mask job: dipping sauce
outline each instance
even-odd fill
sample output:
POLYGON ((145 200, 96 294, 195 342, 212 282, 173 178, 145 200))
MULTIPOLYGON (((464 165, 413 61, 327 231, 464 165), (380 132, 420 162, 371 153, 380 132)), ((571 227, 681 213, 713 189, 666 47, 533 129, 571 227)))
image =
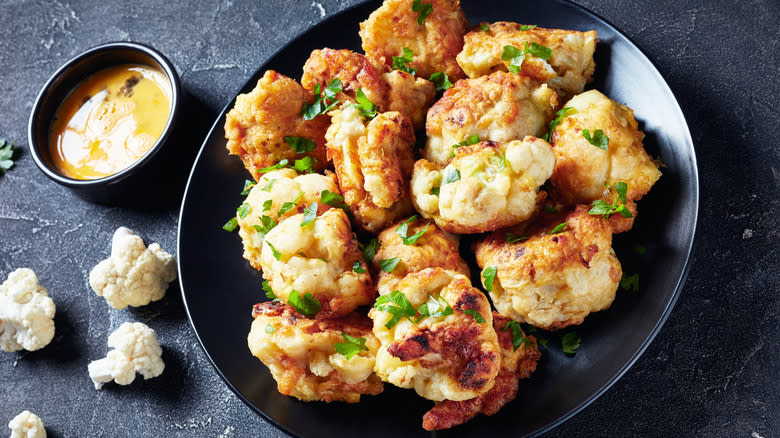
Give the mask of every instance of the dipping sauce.
POLYGON ((51 128, 49 144, 52 163, 62 175, 75 179, 88 180, 105 177, 116 173, 128 167, 143 156, 153 146, 164 130, 170 114, 171 86, 165 74, 148 66, 132 64, 124 64, 104 69, 90 76, 76 87, 65 99, 57 110, 51 128))

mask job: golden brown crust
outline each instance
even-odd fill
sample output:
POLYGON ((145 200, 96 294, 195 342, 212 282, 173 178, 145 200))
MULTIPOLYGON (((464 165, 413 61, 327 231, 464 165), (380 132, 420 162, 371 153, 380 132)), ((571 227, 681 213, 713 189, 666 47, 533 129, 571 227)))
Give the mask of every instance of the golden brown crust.
POLYGON ((383 77, 384 70, 383 66, 376 67, 366 56, 346 49, 338 50, 324 48, 319 50, 314 50, 304 65, 301 83, 304 88, 311 92, 318 83, 323 91, 333 79, 338 78, 342 84, 342 91, 337 95, 337 99, 347 100, 355 102, 357 90, 361 89, 369 99, 383 112, 387 106, 386 97, 390 91, 390 87, 383 77))
POLYGON ((455 59, 463 46, 463 36, 468 30, 468 22, 457 0, 429 0, 424 3, 432 4, 433 10, 420 26, 417 21, 418 13, 412 10, 412 0, 385 0, 382 6, 376 10, 364 21, 360 23, 360 33, 363 49, 368 57, 380 64, 392 68, 392 56, 401 56, 404 47, 411 49, 414 54, 414 61, 408 65, 416 69, 418 77, 429 78, 434 72, 446 72, 453 82, 466 76, 455 59))
POLYGON ((294 80, 269 69, 258 82, 256 86, 250 93, 237 95, 235 106, 227 114, 225 124, 226 147, 230 154, 239 156, 256 182, 260 177, 257 170, 274 165, 285 158, 291 162, 308 154, 317 159, 314 169, 321 170, 327 167, 324 136, 329 124, 328 116, 320 116, 308 121, 304 120, 301 115, 303 104, 313 102, 312 95, 294 80), (315 142, 317 146, 311 153, 298 154, 284 140, 284 136, 302 137, 315 142))
POLYGON ((415 77, 408 73, 396 70, 383 74, 383 79, 389 84, 389 90, 386 101, 386 109, 383 111, 397 111, 403 114, 411 120, 415 129, 420 129, 424 127, 426 115, 428 109, 434 101, 436 90, 434 84, 428 80, 419 77, 415 77))

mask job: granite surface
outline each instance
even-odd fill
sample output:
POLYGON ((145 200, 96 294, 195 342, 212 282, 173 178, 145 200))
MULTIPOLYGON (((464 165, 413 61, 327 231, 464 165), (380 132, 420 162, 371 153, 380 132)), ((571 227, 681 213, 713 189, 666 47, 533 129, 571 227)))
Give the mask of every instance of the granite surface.
MULTIPOLYGON (((111 234, 118 225, 129 227, 174 253, 179 201, 171 201, 164 209, 148 210, 101 206, 87 203, 44 177, 35 166, 25 144, 27 120, 36 94, 49 75, 72 56, 103 41, 129 40, 151 44, 172 59, 191 98, 187 123, 194 153, 215 116, 259 65, 282 45, 313 24, 358 2, 345 0, 169 2, 139 1, 32 1, 0 0, 1 29, 0 47, 0 136, 16 142, 19 152, 16 166, 0 178, 0 278, 19 266, 33 268, 57 304, 55 340, 45 349, 30 353, 0 353, 0 427, 25 408, 42 416, 50 437, 115 436, 284 436, 236 398, 213 370, 189 326, 177 285, 173 284, 162 301, 140 309, 113 311, 88 288, 88 271, 108 254, 111 234), (85 370, 89 361, 106 355, 106 334, 128 319, 145 322, 157 331, 163 344, 166 371, 161 377, 123 387, 112 385, 95 392, 85 370)), ((547 436, 708 436, 769 438, 780 435, 780 294, 779 269, 780 119, 775 105, 780 93, 780 4, 773 0, 734 2, 723 0, 577 0, 627 34, 655 64, 676 95, 689 124, 697 153, 702 191, 698 232, 690 273, 677 305, 659 335, 629 372, 603 396, 547 436)))

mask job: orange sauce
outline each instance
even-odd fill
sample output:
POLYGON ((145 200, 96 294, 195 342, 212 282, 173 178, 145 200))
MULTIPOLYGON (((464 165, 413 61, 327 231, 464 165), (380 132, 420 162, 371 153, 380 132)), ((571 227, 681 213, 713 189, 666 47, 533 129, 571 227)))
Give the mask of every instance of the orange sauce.
POLYGON ((164 130, 170 114, 171 88, 168 79, 161 71, 142 65, 126 64, 107 68, 90 76, 76 87, 65 99, 57 110, 51 129, 49 144, 52 162, 61 174, 74 179, 88 180, 100 178, 114 174, 128 167, 143 156, 153 146, 164 130))

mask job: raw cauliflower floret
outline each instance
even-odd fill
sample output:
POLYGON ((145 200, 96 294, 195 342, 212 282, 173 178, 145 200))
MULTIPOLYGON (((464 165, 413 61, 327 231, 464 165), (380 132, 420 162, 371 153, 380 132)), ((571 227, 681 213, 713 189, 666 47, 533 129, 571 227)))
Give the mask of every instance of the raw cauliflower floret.
POLYGON ((327 170, 325 175, 315 173, 300 175, 293 169, 282 169, 266 173, 251 190, 244 202, 248 207, 239 208, 236 215, 244 250, 243 256, 255 269, 261 269, 260 262, 260 255, 265 234, 274 226, 288 217, 301 213, 314 202, 318 202, 318 215, 332 207, 320 201, 323 191, 340 194, 335 175, 327 170))
POLYGON ((547 83, 559 93, 564 99, 582 92, 586 83, 590 81, 595 68, 593 57, 597 40, 597 32, 592 30, 587 32, 536 27, 522 31, 523 25, 509 22, 497 22, 487 25, 487 30, 481 27, 475 29, 465 35, 463 50, 457 55, 457 61, 467 75, 472 78, 489 74, 495 71, 507 71, 508 62, 501 59, 505 46, 512 46, 519 50, 525 50, 526 43, 541 45, 552 50, 550 59, 546 60, 531 53, 527 54, 522 64, 521 74, 547 83))
POLYGON ((547 123, 553 116, 559 102, 556 92, 546 85, 524 76, 499 71, 490 75, 459 81, 446 91, 440 100, 433 105, 428 112, 426 122, 427 142, 423 151, 423 158, 439 164, 446 164, 452 156, 453 147, 476 135, 482 142, 487 140, 502 143, 523 139, 527 136, 542 136, 547 130, 547 123))
POLYGON ((35 414, 27 410, 25 410, 12 419, 7 426, 11 429, 11 434, 10 438, 46 438, 47 435, 41 418, 35 414))
POLYGON ((373 371, 375 358, 379 343, 371 331, 371 320, 354 312, 340 318, 313 320, 299 314, 291 307, 278 301, 258 303, 253 309, 253 321, 248 338, 248 344, 252 354, 268 366, 277 383, 279 392, 306 401, 343 401, 356 404, 363 394, 375 395, 383 391, 383 384, 373 371), (336 344, 348 342, 342 334, 365 340, 364 347, 349 359, 336 351, 336 344))
POLYGON ((21 268, 10 273, 7 280, 0 285, 0 349, 9 352, 21 350, 34 351, 42 348, 49 344, 55 333, 54 317, 56 309, 54 301, 48 297, 47 290, 38 283, 37 277, 31 269, 21 268))
POLYGON ((173 256, 161 249, 160 245, 156 243, 151 244, 148 248, 144 245, 142 238, 129 229, 121 226, 115 232, 112 239, 111 256, 94 267, 90 273, 89 280, 90 286, 98 296, 103 296, 111 307, 115 309, 122 309, 128 306, 137 307, 146 305, 153 301, 159 300, 164 296, 169 283, 176 278, 176 263, 173 256))
POLYGON ((501 314, 546 330, 557 330, 567 326, 580 324, 589 313, 606 309, 613 302, 622 274, 621 266, 612 247, 612 234, 609 223, 604 217, 587 214, 588 206, 580 205, 574 211, 543 220, 526 230, 502 230, 491 234, 475 245, 477 262, 484 274, 487 268, 495 269, 490 293, 494 305, 501 314), (527 240, 511 243, 506 242, 506 232, 527 236, 527 240), (562 231, 550 234, 561 223, 566 224, 562 231))
POLYGON ((145 324, 137 322, 133 323, 125 322, 108 337, 108 346, 113 348, 105 358, 93 361, 88 366, 88 371, 96 389, 100 390, 104 383, 112 381, 120 385, 128 385, 134 381, 137 372, 147 379, 156 377, 163 373, 165 365, 161 358, 162 350, 155 332, 145 324))
POLYGON ((492 324, 492 315, 489 302, 483 293, 472 286, 468 278, 458 273, 437 268, 429 268, 405 277, 397 286, 397 290, 381 298, 391 301, 393 307, 420 311, 421 305, 426 304, 427 313, 440 316, 409 315, 393 324, 394 315, 375 306, 368 315, 374 320, 373 332, 382 343, 376 358, 375 372, 385 381, 403 388, 413 388, 420 396, 434 401, 449 400, 465 400, 479 396, 492 388, 500 367, 500 351, 496 334, 492 324), (477 313, 485 322, 477 322, 477 313))
POLYGON ((442 166, 422 159, 415 163, 412 179, 412 200, 417 210, 426 218, 433 218, 439 227, 453 233, 479 233, 513 225, 529 218, 536 208, 540 187, 552 174, 554 158, 551 146, 544 140, 529 136, 521 141, 516 140, 502 146, 490 141, 455 149, 455 156, 448 165, 442 166))
POLYGON ((263 275, 278 298, 288 302, 293 290, 301 298, 310 293, 322 306, 316 318, 326 318, 348 314, 358 306, 370 304, 376 295, 373 283, 346 214, 343 210, 335 208, 327 211, 309 223, 302 226, 304 215, 300 214, 285 219, 265 236, 260 260, 263 275), (359 268, 355 270, 355 262, 359 268))
POLYGON ((332 160, 346 203, 354 215, 356 223, 366 230, 375 233, 379 231, 394 220, 411 212, 412 207, 409 195, 409 180, 414 161, 413 148, 415 137, 412 125, 408 118, 397 112, 381 113, 371 120, 366 120, 355 106, 345 105, 338 110, 332 111, 332 123, 326 134, 328 153, 328 157, 332 160))

